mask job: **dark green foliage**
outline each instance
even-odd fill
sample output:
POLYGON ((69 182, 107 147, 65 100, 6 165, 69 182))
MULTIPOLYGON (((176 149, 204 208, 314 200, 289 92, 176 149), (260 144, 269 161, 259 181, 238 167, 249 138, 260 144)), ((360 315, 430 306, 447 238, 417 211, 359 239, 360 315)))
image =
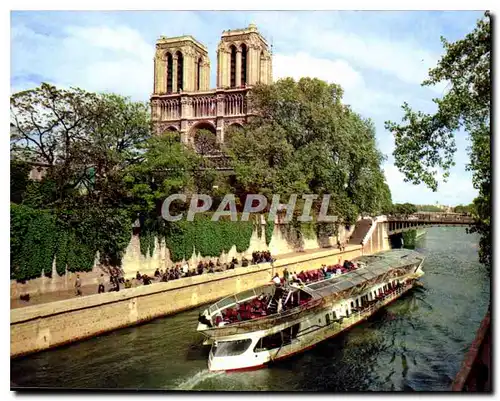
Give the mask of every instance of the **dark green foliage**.
POLYGON ((269 246, 271 240, 274 229, 274 222, 270 222, 266 220, 265 233, 266 244, 269 246))
POLYGON ((406 203, 402 204, 394 204, 390 210, 390 214, 403 215, 407 215, 417 213, 418 209, 417 208, 414 204, 406 203))
MULTIPOLYGON (((297 81, 286 77, 271 85, 257 85, 250 94, 251 107, 258 116, 242 128, 231 132, 225 147, 235 171, 235 186, 246 193, 260 193, 271 199, 271 194, 279 194, 282 199, 288 199, 290 194, 298 194, 300 199, 302 194, 332 195, 329 214, 337 216, 341 221, 355 221, 359 213, 378 214, 391 203, 389 190, 380 166, 384 158, 376 147, 374 122, 363 118, 342 103, 342 89, 337 85, 327 83, 318 79, 304 78, 297 81)), ((313 204, 313 209, 319 210, 320 202, 313 204)))
POLYGON ((47 211, 39 211, 23 205, 11 204, 11 279, 24 280, 40 277, 43 271, 47 277, 52 274, 52 264, 56 256, 56 270, 59 275, 65 274, 66 265, 69 271, 89 271, 93 268, 95 254, 98 249, 88 243, 84 237, 78 236, 77 231, 57 220, 55 216, 47 211))
POLYGON ((443 210, 439 207, 435 205, 416 205, 418 211, 421 212, 443 212, 443 210))
POLYGON ((416 230, 409 230, 411 231, 404 232, 402 233, 402 237, 404 242, 404 246, 405 248, 414 249, 415 247, 416 238, 417 232, 416 230))
POLYGON ((166 222, 163 232, 165 242, 167 247, 170 251, 172 261, 176 262, 190 258, 194 250, 199 253, 204 257, 217 257, 223 252, 228 252, 235 244, 237 252, 242 252, 248 249, 254 226, 252 221, 243 222, 241 221, 233 222, 226 218, 221 218, 218 222, 211 221, 211 215, 196 215, 194 221, 191 222, 183 220, 176 222, 166 222))
POLYGON ((10 160, 10 198, 11 202, 17 203, 21 203, 23 195, 29 182, 29 175, 31 167, 28 163, 18 160, 10 160))

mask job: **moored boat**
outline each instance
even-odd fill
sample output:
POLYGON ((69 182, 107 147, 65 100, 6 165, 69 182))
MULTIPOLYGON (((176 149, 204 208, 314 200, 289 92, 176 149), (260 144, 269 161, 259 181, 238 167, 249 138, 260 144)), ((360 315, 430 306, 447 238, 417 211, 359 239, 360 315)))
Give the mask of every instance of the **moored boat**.
POLYGON ((208 366, 210 371, 247 369, 262 367, 269 363, 306 350, 316 344, 341 332, 366 319, 378 310, 393 301, 412 288, 420 277, 424 274, 421 268, 425 257, 416 251, 404 249, 397 249, 354 259, 350 270, 319 281, 286 284, 282 286, 271 284, 238 293, 222 299, 205 310, 199 319, 198 330, 206 336, 205 343, 211 345, 208 366))

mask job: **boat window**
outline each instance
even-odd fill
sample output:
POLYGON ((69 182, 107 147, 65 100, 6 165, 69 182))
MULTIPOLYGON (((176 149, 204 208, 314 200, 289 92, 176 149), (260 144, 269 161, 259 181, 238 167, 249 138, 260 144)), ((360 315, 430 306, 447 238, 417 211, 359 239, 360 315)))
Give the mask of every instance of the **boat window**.
POLYGON ((215 343, 212 348, 214 356, 218 357, 227 356, 235 356, 244 353, 250 346, 253 340, 249 339, 243 339, 245 340, 225 341, 218 341, 216 346, 215 343))
POLYGON ((254 350, 256 352, 278 348, 282 345, 282 337, 281 332, 277 332, 279 333, 272 334, 261 339, 257 344, 254 350))
POLYGON ((251 298, 255 297, 255 294, 253 288, 252 290, 246 291, 243 292, 235 295, 235 299, 236 298, 238 302, 241 302, 251 298))
POLYGON ((223 309, 227 308, 226 307, 236 303, 236 300, 234 296, 232 296, 223 299, 217 303, 217 307, 222 310, 223 309))

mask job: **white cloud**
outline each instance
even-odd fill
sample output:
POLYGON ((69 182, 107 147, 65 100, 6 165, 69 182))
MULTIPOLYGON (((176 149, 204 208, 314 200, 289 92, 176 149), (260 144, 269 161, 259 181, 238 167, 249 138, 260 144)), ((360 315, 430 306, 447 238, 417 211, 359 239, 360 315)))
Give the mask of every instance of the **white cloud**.
POLYGON ((307 77, 318 78, 333 83, 340 84, 343 88, 347 89, 363 85, 363 79, 360 73, 353 68, 349 63, 344 60, 334 60, 323 58, 317 58, 303 52, 289 55, 281 54, 275 54, 273 58, 273 71, 274 79, 289 77, 296 79, 303 77, 307 77))
POLYGON ((461 174, 455 171, 452 172, 447 182, 439 181, 437 192, 432 192, 425 184, 415 185, 404 181, 404 176, 393 164, 387 164, 383 167, 387 182, 391 190, 393 203, 403 203, 407 202, 417 204, 431 204, 437 201, 441 204, 444 204, 452 206, 460 204, 469 204, 477 195, 477 191, 473 188, 470 174, 464 172, 461 174))
POLYGON ((25 26, 15 26, 12 35, 18 43, 30 43, 30 46, 17 46, 13 59, 14 70, 17 77, 23 77, 23 82, 15 84, 13 89, 25 89, 26 85, 33 86, 29 77, 34 74, 58 86, 78 86, 90 91, 113 92, 129 96, 136 100, 147 101, 153 85, 153 66, 154 46, 143 39, 139 32, 125 26, 107 27, 98 26, 92 27, 83 27, 69 26, 63 31, 67 34, 63 39, 51 36, 40 35, 25 26))

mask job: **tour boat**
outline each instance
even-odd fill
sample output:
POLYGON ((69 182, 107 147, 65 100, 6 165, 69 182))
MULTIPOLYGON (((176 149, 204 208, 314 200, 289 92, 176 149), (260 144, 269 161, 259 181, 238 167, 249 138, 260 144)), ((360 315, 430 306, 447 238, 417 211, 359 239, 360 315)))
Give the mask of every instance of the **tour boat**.
POLYGON ((222 299, 209 307, 200 316, 197 330, 205 336, 204 344, 211 345, 208 363, 209 371, 226 371, 261 368, 272 362, 306 350, 326 339, 332 337, 366 319, 378 310, 396 299, 416 285, 418 278, 424 274, 421 268, 425 257, 416 251, 401 249, 397 249, 354 259, 350 269, 342 273, 339 268, 331 277, 313 282, 285 284, 281 286, 271 284, 238 293, 222 299))

